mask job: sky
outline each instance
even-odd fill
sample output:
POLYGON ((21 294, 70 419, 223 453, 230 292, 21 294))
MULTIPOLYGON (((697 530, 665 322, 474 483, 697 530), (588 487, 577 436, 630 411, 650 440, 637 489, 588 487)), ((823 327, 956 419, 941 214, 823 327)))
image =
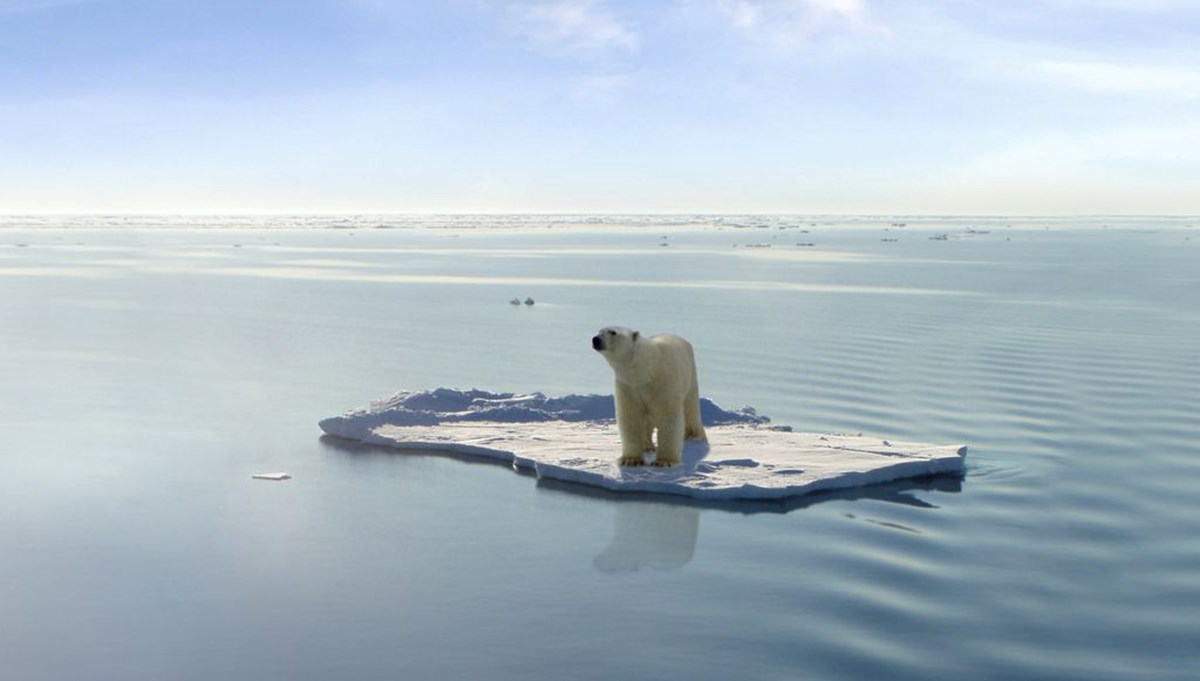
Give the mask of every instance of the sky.
POLYGON ((1068 214, 1200 214, 1200 0, 102 0, 0 0, 0 213, 702 213, 1063 215, 1068 214))

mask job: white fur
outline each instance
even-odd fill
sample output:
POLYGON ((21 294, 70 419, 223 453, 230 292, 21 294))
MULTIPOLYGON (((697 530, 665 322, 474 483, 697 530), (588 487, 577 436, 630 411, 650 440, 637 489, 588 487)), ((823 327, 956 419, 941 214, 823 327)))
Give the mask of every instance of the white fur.
POLYGON ((677 335, 661 334, 647 337, 624 327, 605 327, 593 339, 593 347, 602 354, 614 370, 616 419, 622 442, 621 465, 642 465, 647 462, 646 452, 653 452, 652 466, 672 466, 681 462, 684 439, 706 440, 706 435, 700 418, 698 381, 693 348, 689 342, 677 335))

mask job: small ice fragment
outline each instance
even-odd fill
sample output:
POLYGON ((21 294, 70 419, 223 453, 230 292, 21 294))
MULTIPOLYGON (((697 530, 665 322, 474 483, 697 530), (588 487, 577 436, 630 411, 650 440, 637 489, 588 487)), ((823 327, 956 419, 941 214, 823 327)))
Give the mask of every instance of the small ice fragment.
POLYGON ((274 473, 253 474, 251 478, 256 479, 279 481, 291 479, 293 477, 289 474, 284 472, 278 472, 274 473))

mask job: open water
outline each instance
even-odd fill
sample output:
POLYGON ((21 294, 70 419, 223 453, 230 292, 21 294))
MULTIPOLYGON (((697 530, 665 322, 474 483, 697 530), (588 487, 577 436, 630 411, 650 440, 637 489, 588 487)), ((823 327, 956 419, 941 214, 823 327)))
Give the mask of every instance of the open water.
POLYGON ((307 219, 5 218, 0 240, 0 667, 12 679, 1195 679, 1200 652, 1200 222, 1184 220, 509 218, 307 219), (715 508, 590 493, 456 458, 360 448, 322 438, 316 421, 394 391, 442 386, 555 394, 611 391, 611 371, 588 345, 597 328, 612 324, 683 334, 696 346, 702 392, 725 407, 752 405, 781 425, 969 446, 966 477, 915 481, 775 505, 715 508), (252 473, 291 472, 286 482, 252 480, 252 473))

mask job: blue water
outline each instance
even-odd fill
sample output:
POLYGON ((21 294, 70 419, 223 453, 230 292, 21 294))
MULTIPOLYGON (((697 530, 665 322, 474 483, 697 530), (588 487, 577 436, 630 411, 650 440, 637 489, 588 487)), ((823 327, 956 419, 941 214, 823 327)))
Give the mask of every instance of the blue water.
POLYGON ((424 230, 416 217, 391 230, 359 217, 343 224, 141 221, 131 228, 95 221, 64 230, 48 217, 0 229, 0 648, 4 676, 17 679, 666 679, 1196 679, 1200 622, 1200 230, 1187 220, 1003 220, 829 221, 639 219, 626 229, 579 219, 551 227, 534 220, 443 220, 424 230), (725 407, 749 406, 796 428, 969 445, 966 478, 918 481, 766 508, 707 508, 594 494, 460 459, 370 450, 321 439, 316 421, 402 388, 458 387, 560 393, 609 391, 612 373, 588 346, 595 329, 608 324, 684 334, 697 349, 702 391, 725 407), (252 481, 251 473, 289 471, 288 482, 252 481))

